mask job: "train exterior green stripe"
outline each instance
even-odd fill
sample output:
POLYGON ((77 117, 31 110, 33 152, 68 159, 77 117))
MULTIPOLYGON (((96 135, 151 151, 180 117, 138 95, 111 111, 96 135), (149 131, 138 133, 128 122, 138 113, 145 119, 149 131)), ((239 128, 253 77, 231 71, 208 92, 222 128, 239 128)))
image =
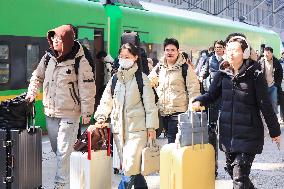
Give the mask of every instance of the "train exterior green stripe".
POLYGON ((1 23, 0 35, 28 36, 37 37, 45 37, 49 29, 54 28, 60 25, 65 24, 72 24, 78 26, 85 26, 96 27, 101 26, 105 27, 107 20, 106 14, 103 5, 97 2, 90 1, 86 0, 30 0, 26 1, 18 0, 11 1, 0 1, 0 9, 1 23))
MULTIPOLYGON (((159 50, 158 57, 161 57, 163 51, 162 46, 163 40, 167 37, 172 37, 176 38, 180 41, 182 50, 191 50, 195 53, 202 49, 207 49, 216 40, 224 39, 229 33, 238 32, 244 33, 250 42, 252 47, 259 50, 261 44, 266 44, 272 46, 277 57, 280 57, 280 49, 281 41, 279 37, 275 32, 241 23, 205 15, 153 4, 149 3, 142 3, 144 9, 130 7, 117 5, 103 5, 96 0, 32 0, 26 1, 20 0, 6 1, 0 1, 0 15, 1 19, 0 36, 0 44, 4 41, 4 37, 11 36, 22 39, 23 37, 28 38, 32 41, 36 38, 43 40, 46 36, 48 30, 63 24, 71 24, 78 27, 89 28, 99 28, 103 29, 103 40, 106 48, 113 57, 117 57, 117 53, 120 45, 120 36, 126 30, 131 30, 138 31, 143 44, 147 44, 148 51, 153 46, 159 50)), ((11 90, 12 86, 8 87, 0 84, 0 99, 4 99, 12 97, 26 91, 26 89, 11 90)), ((45 118, 40 97, 36 103, 37 115, 36 124, 45 128, 45 118)), ((83 39, 85 35, 93 36, 82 28, 83 34, 78 35, 79 39, 83 39)))

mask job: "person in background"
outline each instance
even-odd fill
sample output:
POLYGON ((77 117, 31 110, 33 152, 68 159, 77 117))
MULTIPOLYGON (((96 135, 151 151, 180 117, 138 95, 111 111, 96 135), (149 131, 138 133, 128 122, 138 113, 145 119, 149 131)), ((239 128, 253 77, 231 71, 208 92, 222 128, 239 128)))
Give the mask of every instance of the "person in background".
MULTIPOLYGON (((119 51, 119 67, 115 76, 117 77, 117 82, 115 86, 112 85, 112 78, 108 83, 104 92, 101 100, 94 117, 98 124, 104 125, 104 124, 111 113, 111 128, 120 159, 122 163, 122 168, 124 174, 118 188, 121 189, 126 189, 134 187, 135 188, 148 189, 145 178, 141 174, 141 158, 142 150, 146 145, 148 138, 153 140, 156 136, 155 131, 158 127, 159 123, 158 116, 158 110, 155 101, 154 93, 149 80, 145 74, 138 69, 137 61, 139 53, 137 48, 131 44, 127 43, 122 45, 119 51), (142 74, 141 76, 143 80, 143 95, 140 93, 137 82, 136 74, 142 74), (113 95, 112 92, 112 88, 113 86, 113 95)), ((94 128, 90 127, 87 129, 91 130, 94 128)))
POLYGON ((103 60, 104 66, 104 89, 105 87, 110 79, 111 79, 112 73, 112 67, 114 60, 111 56, 111 55, 108 54, 106 57, 105 56, 103 60))
POLYGON ((282 66, 284 63, 284 50, 281 54, 281 59, 280 57, 279 61, 282 66))
POLYGON ((54 189, 61 189, 68 188, 69 180, 69 161, 77 135, 79 126, 80 116, 82 116, 82 121, 84 125, 89 123, 94 110, 94 99, 96 92, 94 76, 92 68, 85 55, 82 45, 75 40, 72 27, 68 25, 63 25, 49 31, 48 30, 47 38, 50 48, 41 60, 38 66, 32 75, 28 89, 27 98, 31 103, 35 98, 38 90, 43 86, 43 98, 44 112, 46 116, 46 125, 52 149, 56 156, 57 165, 56 170, 56 175, 54 181, 55 184, 54 189), (76 59, 80 60, 77 72, 75 67, 76 59))
POLYGON ((199 76, 201 70, 203 65, 204 65, 208 57, 208 55, 209 55, 207 50, 202 50, 201 52, 200 50, 200 55, 198 59, 197 60, 195 67, 195 70, 194 70, 197 76, 199 76))
MULTIPOLYGON (((281 91, 279 88, 278 98, 279 98, 278 102, 279 100, 280 110, 280 120, 278 120, 282 123, 284 123, 284 77, 283 77, 281 85, 281 91)), ((284 75, 284 52, 282 52, 282 55, 280 59, 279 60, 280 63, 282 67, 283 73, 284 75)))
POLYGON ((151 58, 147 58, 148 64, 149 72, 151 72, 153 68, 153 60, 151 58))
POLYGON ((267 83, 268 87, 268 91, 271 102, 273 106, 274 111, 277 115, 278 111, 278 93, 282 91, 281 86, 282 81, 283 77, 283 72, 282 67, 279 62, 273 55, 273 49, 270 47, 265 47, 264 50, 264 57, 262 57, 259 61, 260 64, 263 70, 267 83))
MULTIPOLYGON (((225 48, 226 44, 222 40, 218 40, 214 42, 215 53, 210 57, 208 59, 202 69, 199 76, 199 80, 203 85, 203 89, 207 92, 215 76, 219 70, 220 64, 223 62, 224 58, 225 48)), ((221 106, 220 101, 222 99, 218 98, 214 103, 210 104, 210 105, 207 110, 208 120, 208 127, 209 143, 212 144, 215 150, 215 160, 216 160, 215 164, 216 166, 215 171, 215 175, 217 178, 218 160, 217 162, 218 157, 217 136, 218 131, 218 127, 217 123, 218 123, 219 114, 220 106, 221 106)))
POLYGON ((250 48, 249 44, 243 36, 234 36, 229 39, 226 48, 227 61, 222 62, 219 70, 213 79, 208 92, 198 97, 193 101, 192 108, 198 110, 202 106, 206 106, 212 103, 221 96, 221 104, 222 104, 219 121, 220 126, 219 139, 219 146, 221 150, 225 152, 226 158, 226 170, 233 180, 233 189, 254 189, 255 188, 249 177, 253 160, 256 154, 262 153, 264 142, 264 129, 260 113, 261 110, 268 127, 270 136, 275 143, 280 147, 280 126, 267 93, 268 87, 265 80, 265 76, 259 64, 255 61, 250 59, 250 48))
POLYGON ((192 67, 193 70, 194 68, 194 66, 190 59, 188 54, 186 52, 182 52, 183 57, 185 58, 188 65, 192 67))
POLYGON ((164 41, 164 57, 162 57, 160 61, 153 69, 148 77, 156 91, 158 96, 158 100, 159 112, 161 116, 160 120, 167 134, 168 143, 174 143, 175 141, 178 130, 177 124, 179 123, 177 118, 178 114, 182 113, 188 110, 188 105, 191 101, 194 98, 200 94, 199 90, 199 86, 197 78, 191 66, 188 66, 186 59, 184 58, 179 50, 179 44, 177 40, 173 38, 166 38, 164 41))
POLYGON ((208 52, 208 57, 210 57, 215 54, 214 48, 215 50, 214 46, 210 46, 212 47, 209 47, 208 52))

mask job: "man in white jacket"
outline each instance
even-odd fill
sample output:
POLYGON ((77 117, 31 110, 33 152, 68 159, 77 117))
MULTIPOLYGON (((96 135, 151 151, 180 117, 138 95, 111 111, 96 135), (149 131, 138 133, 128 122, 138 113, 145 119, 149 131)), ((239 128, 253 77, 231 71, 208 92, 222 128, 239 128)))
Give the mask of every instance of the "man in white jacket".
POLYGON ((72 27, 69 25, 63 25, 48 32, 47 37, 50 47, 50 48, 42 58, 37 68, 33 73, 28 90, 27 99, 32 102, 35 98, 38 90, 43 86, 43 100, 44 110, 46 117, 46 124, 51 145, 53 151, 56 155, 57 162, 56 175, 54 180, 56 189, 68 188, 69 178, 69 163, 70 155, 73 150, 73 145, 75 142, 79 125, 80 116, 82 116, 83 125, 89 123, 89 122, 94 110, 95 84, 94 75, 90 64, 85 57, 83 47, 76 41, 74 41, 74 33, 72 27))

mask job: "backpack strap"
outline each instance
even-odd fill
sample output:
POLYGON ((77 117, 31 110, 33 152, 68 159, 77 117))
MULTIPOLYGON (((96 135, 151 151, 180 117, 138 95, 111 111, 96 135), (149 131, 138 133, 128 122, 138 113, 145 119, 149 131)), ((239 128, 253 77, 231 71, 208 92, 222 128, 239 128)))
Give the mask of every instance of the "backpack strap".
POLYGON ((141 101, 143 105, 144 108, 143 97, 143 89, 144 85, 143 83, 142 72, 140 71, 136 71, 135 74, 135 76, 138 87, 140 95, 141 101))
POLYGON ((75 62, 74 66, 76 75, 78 75, 78 72, 80 61, 83 56, 84 55, 77 57, 75 58, 75 62))
POLYGON ((185 64, 182 64, 182 75, 184 79, 185 89, 187 92, 187 86, 186 85, 187 81, 186 80, 188 68, 188 64, 187 63, 183 63, 185 64))
POLYGON ((46 53, 45 60, 44 61, 44 65, 46 69, 47 67, 47 66, 51 57, 50 57, 48 53, 46 53))
POLYGON ((114 74, 112 78, 111 90, 111 94, 113 98, 114 92, 114 90, 118 79, 117 74, 114 74))
MULTIPOLYGON (((136 71, 135 74, 136 81, 138 86, 138 88, 140 95, 141 101, 143 105, 144 108, 143 97, 143 89, 144 85, 143 83, 142 72, 140 71, 136 71)), ((114 94, 114 90, 118 79, 117 74, 114 74, 112 78, 111 91, 111 92, 112 98, 114 94)))

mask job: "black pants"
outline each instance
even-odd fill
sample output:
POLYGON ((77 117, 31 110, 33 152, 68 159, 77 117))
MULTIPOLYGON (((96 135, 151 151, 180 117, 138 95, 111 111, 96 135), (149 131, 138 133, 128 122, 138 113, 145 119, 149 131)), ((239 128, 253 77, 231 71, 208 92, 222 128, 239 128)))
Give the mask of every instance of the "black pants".
POLYGON ((282 90, 278 90, 278 100, 280 107, 280 116, 283 120, 284 118, 284 92, 282 90))
POLYGON ((177 128, 178 122, 178 114, 180 114, 181 113, 176 113, 174 114, 165 116, 161 116, 160 122, 161 121, 162 121, 164 126, 164 128, 167 133, 168 143, 174 143, 176 138, 176 135, 178 131, 178 126, 177 128))
POLYGON ((255 189, 255 188, 249 177, 249 176, 251 169, 252 163, 255 157, 255 154, 239 153, 225 153, 226 157, 226 166, 225 170, 228 172, 231 177, 233 181, 233 189, 255 189))
POLYGON ((209 143, 214 147, 215 153, 215 175, 217 178, 218 172, 217 174, 218 164, 218 146, 217 139, 218 127, 217 123, 219 114, 220 104, 220 97, 219 99, 214 102, 214 103, 210 105, 207 112, 208 114, 208 129, 209 143))

